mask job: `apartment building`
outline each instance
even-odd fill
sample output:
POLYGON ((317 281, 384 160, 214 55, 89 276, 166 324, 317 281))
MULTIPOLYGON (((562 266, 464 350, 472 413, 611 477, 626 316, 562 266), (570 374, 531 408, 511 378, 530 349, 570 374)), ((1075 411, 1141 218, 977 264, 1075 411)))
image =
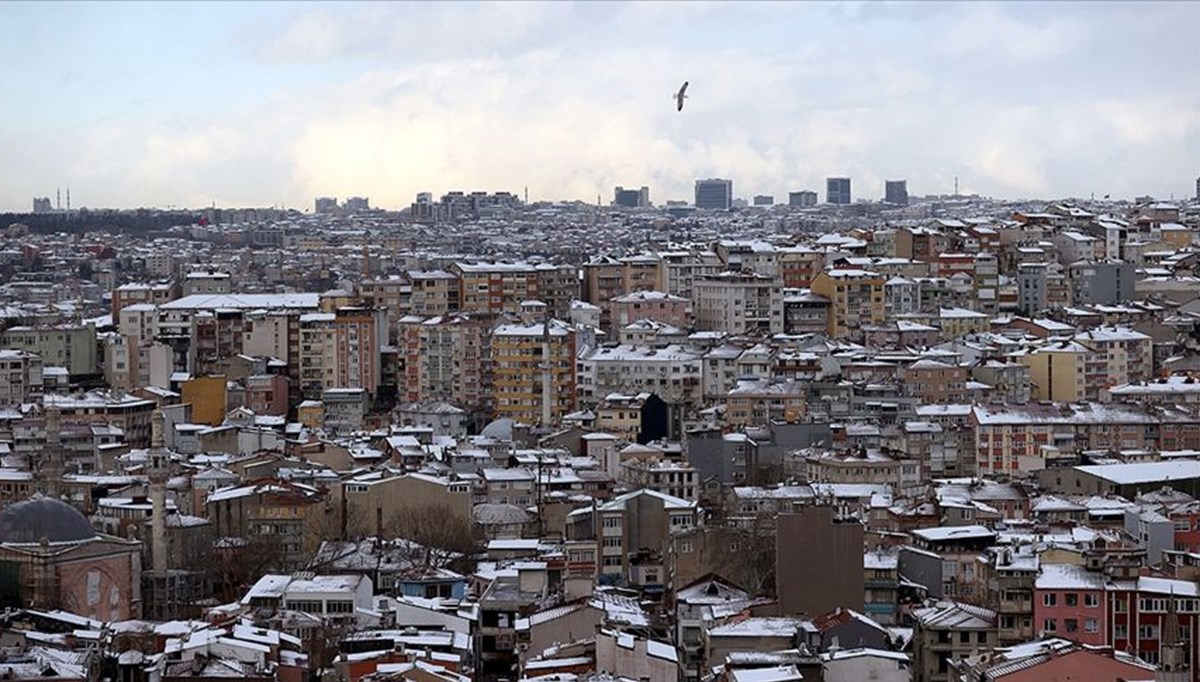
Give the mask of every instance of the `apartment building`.
POLYGON ((393 475, 370 473, 338 482, 331 487, 330 495, 339 516, 338 527, 344 537, 384 536, 404 514, 425 509, 437 509, 439 514, 463 523, 471 522, 472 491, 470 482, 457 481, 416 473, 393 475))
POLYGON ((872 271, 856 269, 832 269, 816 275, 812 284, 812 292, 830 299, 830 307, 827 332, 833 339, 861 335, 863 326, 880 324, 885 321, 886 313, 884 292, 885 278, 880 274, 872 271))
POLYGON ((364 284, 363 289, 395 306, 403 314, 412 314, 428 317, 445 315, 455 312, 459 309, 461 295, 459 278, 452 273, 442 270, 409 270, 406 275, 409 281, 410 293, 407 307, 402 307, 404 300, 404 287, 386 286, 390 283, 364 284))
POLYGON ((547 315, 556 319, 567 319, 571 313, 571 304, 580 298, 581 288, 578 268, 570 264, 560 264, 540 263, 535 266, 539 300, 546 304, 547 315))
POLYGON ((806 416, 808 407, 807 385, 803 382, 791 381, 773 381, 769 379, 742 379, 725 396, 726 413, 725 418, 726 424, 734 428, 761 426, 777 421, 788 422, 798 422, 806 416))
POLYGON ((923 404, 946 404, 970 402, 966 385, 970 378, 970 371, 967 367, 949 364, 930 359, 923 359, 899 369, 899 377, 905 395, 917 398, 923 404))
POLYGON ((599 573, 638 586, 663 586, 667 580, 663 570, 663 558, 666 554, 673 534, 685 533, 699 524, 701 519, 698 503, 651 490, 643 489, 621 495, 604 503, 578 509, 567 514, 567 540, 597 542, 600 559, 599 573))
POLYGON ((1153 376, 1153 340, 1150 336, 1127 327, 1098 327, 1075 334, 1074 340, 1090 348, 1105 361, 1104 371, 1091 378, 1088 393, 1089 399, 1096 399, 1104 388, 1147 380, 1153 376))
POLYGON ((121 429, 125 435, 125 441, 132 447, 147 447, 150 443, 152 413, 157 406, 156 402, 131 395, 118 390, 108 391, 97 390, 81 394, 66 395, 55 393, 44 394, 43 402, 46 407, 57 407, 61 414, 62 423, 106 424, 121 429))
POLYGON ((726 269, 718 256, 710 251, 664 251, 657 254, 659 260, 658 271, 659 279, 654 289, 694 301, 693 285, 697 279, 718 274, 726 269))
POLYGON ((817 249, 801 246, 793 247, 778 247, 777 252, 778 270, 782 285, 787 288, 809 288, 815 276, 825 269, 825 254, 817 249))
POLYGON ((459 278, 459 311, 464 313, 489 314, 511 313, 519 314, 521 302, 540 299, 538 270, 534 265, 524 262, 483 262, 455 262, 449 270, 459 278))
POLYGON ((998 645, 997 614, 990 609, 952 601, 941 601, 932 606, 915 609, 912 614, 916 622, 913 640, 913 678, 929 682, 951 682, 958 679, 953 667, 954 663, 994 648, 998 645))
POLYGON ((156 306, 173 300, 182 296, 182 287, 176 283, 166 281, 147 283, 130 283, 119 286, 112 290, 111 299, 111 312, 114 324, 120 324, 122 312, 127 306, 137 304, 147 304, 156 306))
POLYGON ((644 459, 633 458, 622 462, 618 479, 635 489, 646 489, 674 497, 694 502, 698 501, 699 497, 698 475, 696 469, 687 463, 654 458, 644 459))
POLYGON ((213 491, 205 501, 205 515, 212 521, 214 532, 219 537, 246 537, 251 543, 279 553, 279 561, 284 568, 294 570, 303 566, 332 528, 324 523, 326 494, 312 486, 276 479, 259 479, 213 491))
POLYGON ((44 387, 42 359, 36 354, 20 350, 0 349, 0 407, 13 408, 24 404, 39 402, 42 396, 44 387))
POLYGON ((0 347, 40 355, 44 367, 64 367, 72 378, 100 374, 96 329, 93 324, 80 325, 12 326, 0 333, 0 347))
POLYGON ((387 317, 385 308, 371 308, 340 308, 336 313, 309 313, 299 317, 299 371, 300 389, 305 398, 316 399, 327 389, 360 388, 373 398, 381 383, 381 350, 386 343, 387 317))
POLYGON ((382 278, 364 280, 358 283, 356 291, 358 298, 363 305, 387 308, 390 319, 400 319, 411 311, 411 301, 414 285, 414 273, 426 286, 422 302, 429 307, 436 307, 441 298, 442 288, 453 288, 453 310, 457 309, 459 298, 457 277, 451 273, 438 270, 430 271, 410 271, 404 275, 394 275, 382 278), (442 272, 449 277, 449 280, 443 279, 442 272), (454 285, 448 284, 453 279, 454 285))
POLYGON ((1058 342, 1019 356, 1018 361, 1029 368, 1032 398, 1039 401, 1078 402, 1087 399, 1089 391, 1087 378, 1089 366, 1098 369, 1104 364, 1090 348, 1077 342, 1058 342))
POLYGON ((462 407, 484 406, 491 385, 490 356, 491 325, 481 318, 462 314, 424 318, 412 316, 400 320, 399 329, 400 352, 403 359, 404 379, 401 389, 404 402, 414 402, 431 400, 446 401, 462 407))
POLYGON ((1157 415, 1134 405, 1089 403, 1042 403, 1021 405, 980 405, 972 408, 970 420, 974 428, 977 457, 976 466, 979 474, 1012 475, 1045 469, 1048 463, 1060 458, 1071 459, 1079 449, 1112 451, 1169 448, 1163 436, 1168 433, 1189 434, 1194 430, 1196 419, 1192 417, 1187 425, 1176 423, 1169 414, 1157 415))
POLYGON ((761 335, 782 333, 784 328, 782 290, 777 279, 749 271, 727 271, 718 274, 701 278, 694 281, 696 328, 707 331, 719 331, 735 335, 761 335))
POLYGON ((510 418, 517 422, 531 425, 544 424, 548 415, 550 424, 557 424, 563 416, 575 411, 576 399, 575 371, 576 333, 572 327, 555 319, 544 323, 524 324, 503 324, 492 330, 490 351, 495 403, 493 413, 496 418, 510 418), (549 382, 544 376, 549 371, 549 382))
POLYGON ((633 322, 641 320, 650 320, 683 329, 691 327, 691 300, 659 291, 641 290, 613 298, 608 303, 610 319, 614 329, 622 329, 633 322))
POLYGON ((232 294, 232 279, 229 273, 209 270, 191 272, 184 276, 182 295, 187 296, 198 294, 232 294))
POLYGON ((586 403, 597 403, 611 393, 626 394, 653 393, 669 404, 699 402, 702 388, 702 367, 700 354, 682 346, 670 345, 659 348, 643 346, 607 345, 592 349, 579 357, 576 366, 579 396, 586 403))

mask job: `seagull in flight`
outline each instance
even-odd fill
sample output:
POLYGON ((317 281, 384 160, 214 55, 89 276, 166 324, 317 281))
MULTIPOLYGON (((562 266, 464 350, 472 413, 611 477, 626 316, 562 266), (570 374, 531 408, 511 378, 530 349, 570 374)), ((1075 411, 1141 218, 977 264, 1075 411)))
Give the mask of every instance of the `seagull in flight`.
POLYGON ((678 92, 673 95, 677 105, 677 111, 682 111, 685 99, 687 98, 686 91, 688 87, 688 83, 686 80, 680 88, 678 92))

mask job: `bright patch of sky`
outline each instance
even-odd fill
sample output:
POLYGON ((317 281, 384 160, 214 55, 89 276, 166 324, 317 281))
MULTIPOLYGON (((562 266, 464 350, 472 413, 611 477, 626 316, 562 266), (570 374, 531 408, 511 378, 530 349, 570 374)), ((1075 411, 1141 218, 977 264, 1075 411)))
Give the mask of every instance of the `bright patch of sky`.
POLYGON ((884 178, 906 178, 913 194, 949 192, 957 176, 965 190, 996 196, 1053 198, 1091 194, 1183 196, 1200 173, 1200 72, 1195 27, 1200 24, 1200 3, 949 3, 939 2, 759 3, 200 3, 0 2, 0 210, 28 210, 30 199, 70 185, 75 206, 274 205, 309 207, 314 195, 369 195, 376 205, 402 207, 419 191, 530 189, 531 198, 610 198, 613 185, 650 186, 652 201, 689 197, 694 178, 731 177, 738 196, 822 187, 826 175, 850 175, 855 197, 881 197, 884 178), (685 110, 675 113, 670 95, 684 79, 692 82, 685 110))

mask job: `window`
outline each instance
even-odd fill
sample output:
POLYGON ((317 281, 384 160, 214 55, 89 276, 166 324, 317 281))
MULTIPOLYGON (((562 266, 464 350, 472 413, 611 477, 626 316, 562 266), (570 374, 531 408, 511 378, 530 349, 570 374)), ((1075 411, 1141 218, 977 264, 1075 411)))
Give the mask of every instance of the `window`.
POLYGON ((690 541, 682 541, 680 544, 680 553, 691 553, 693 550, 692 542, 690 541))
POLYGON ((608 516, 604 518, 603 527, 607 529, 620 528, 622 525, 620 517, 616 516, 608 516))
POLYGON ((1065 606, 1078 606, 1078 595, 1075 593, 1067 593, 1064 595, 1065 599, 1065 606))
POLYGON ((1127 626, 1124 624, 1114 624, 1114 639, 1127 639, 1128 635, 1127 626))
POLYGON ((605 537, 603 540, 603 547, 610 548, 621 548, 621 537, 605 537))
POLYGON ((1143 612, 1165 612, 1167 609, 1167 600, 1164 598, 1143 598, 1139 600, 1139 610, 1143 612))
POLYGON ((1057 632, 1057 621, 1054 619, 1044 619, 1043 624, 1043 631, 1048 632, 1057 632))
POLYGON ((1092 593, 1086 593, 1084 596, 1084 603, 1085 607, 1089 608, 1093 608, 1098 607, 1099 603, 1099 595, 1092 593))
POLYGON ((1043 596, 1043 605, 1047 607, 1052 607, 1057 605, 1057 594, 1053 593, 1045 593, 1043 596))
POLYGON ((970 631, 961 631, 959 634, 959 642, 963 644, 968 644, 970 641, 970 631))
POLYGON ((1084 620, 1084 631, 1088 633, 1095 633, 1099 632, 1097 619, 1093 618, 1088 618, 1084 620))
POLYGON ((1140 625, 1138 628, 1138 638, 1141 640, 1158 640, 1158 625, 1140 625))
POLYGON ((1069 618, 1064 620, 1064 625, 1066 633, 1074 633, 1078 631, 1078 620, 1073 618, 1069 618))

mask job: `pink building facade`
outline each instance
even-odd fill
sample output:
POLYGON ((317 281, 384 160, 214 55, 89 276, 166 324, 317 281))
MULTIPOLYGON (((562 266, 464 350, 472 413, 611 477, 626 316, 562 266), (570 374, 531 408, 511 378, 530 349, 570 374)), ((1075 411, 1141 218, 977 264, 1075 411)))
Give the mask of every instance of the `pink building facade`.
POLYGON ((649 319, 684 329, 690 328, 692 321, 691 303, 689 299, 658 291, 638 291, 613 298, 608 302, 613 327, 619 329, 635 321, 642 319, 649 319))

